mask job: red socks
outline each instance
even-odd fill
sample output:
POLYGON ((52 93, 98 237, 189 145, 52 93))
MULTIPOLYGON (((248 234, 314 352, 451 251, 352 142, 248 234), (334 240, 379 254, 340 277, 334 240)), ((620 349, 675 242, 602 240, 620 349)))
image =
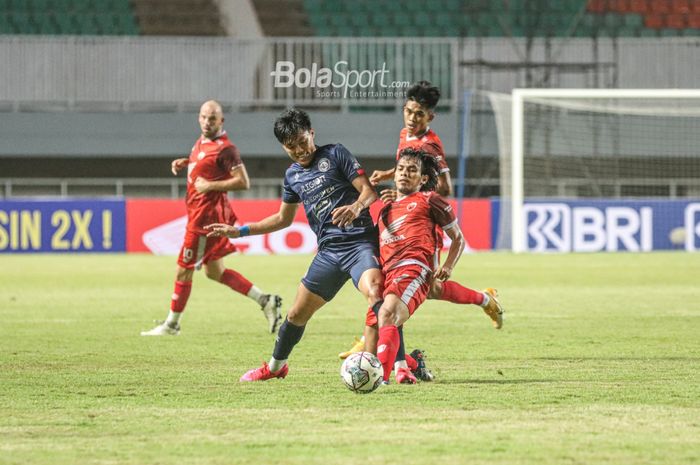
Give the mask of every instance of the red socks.
POLYGON ((174 290, 173 294, 171 298, 171 310, 174 312, 180 313, 184 310, 190 294, 192 286, 192 281, 176 281, 174 290))
POLYGON ((379 336, 377 348, 377 356, 383 367, 384 373, 384 380, 388 381, 391 374, 400 342, 399 334, 397 326, 392 325, 379 328, 379 336))
POLYGON ((235 271, 230 269, 226 269, 222 274, 220 280, 221 283, 242 294, 247 295, 253 285, 252 283, 239 273, 235 271))
POLYGON ((483 295, 480 291, 476 291, 463 286, 456 282, 452 281, 446 281, 442 283, 442 294, 439 300, 443 300, 458 304, 473 304, 480 305, 483 301, 483 295))

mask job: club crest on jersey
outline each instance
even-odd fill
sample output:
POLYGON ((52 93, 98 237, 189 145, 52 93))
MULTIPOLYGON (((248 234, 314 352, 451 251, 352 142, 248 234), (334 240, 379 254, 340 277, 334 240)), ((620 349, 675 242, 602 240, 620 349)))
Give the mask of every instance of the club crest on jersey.
POLYGON ((321 158, 318 163, 318 167, 319 171, 324 172, 328 171, 330 168, 330 163, 328 159, 324 158, 321 158))
POLYGON ((411 202, 407 207, 407 211, 411 211, 417 207, 417 203, 415 202, 411 202))
POLYGON ((206 155, 204 151, 200 151, 198 154, 197 158, 200 160, 202 160, 206 155))

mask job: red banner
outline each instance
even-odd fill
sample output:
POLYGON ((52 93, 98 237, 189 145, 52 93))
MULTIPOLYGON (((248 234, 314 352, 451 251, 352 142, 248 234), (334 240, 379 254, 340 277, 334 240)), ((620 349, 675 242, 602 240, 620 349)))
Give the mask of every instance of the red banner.
MULTIPOLYGON (((126 252, 149 252, 160 255, 177 255, 183 239, 187 220, 184 200, 140 199, 134 199, 126 201, 126 252)), ((288 228, 274 233, 258 236, 251 236, 232 240, 242 252, 250 254, 282 254, 313 253, 316 248, 316 237, 309 227, 302 206, 297 211, 294 223, 288 228)), ((469 247, 474 250, 490 249, 491 205, 490 200, 468 200, 463 202, 462 228, 469 247)), ((254 222, 273 214, 279 210, 280 200, 236 200, 231 203, 241 224, 254 222)), ((371 210, 374 219, 383 205, 376 201, 371 210)))

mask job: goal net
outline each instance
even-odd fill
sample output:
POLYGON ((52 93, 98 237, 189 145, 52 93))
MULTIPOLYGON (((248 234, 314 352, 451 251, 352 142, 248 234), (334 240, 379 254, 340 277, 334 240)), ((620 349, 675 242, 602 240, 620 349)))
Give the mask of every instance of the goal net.
POLYGON ((700 250, 700 90, 546 89, 515 89, 511 95, 487 94, 494 112, 498 136, 500 167, 500 195, 498 200, 495 247, 516 251, 596 251, 676 249, 700 250))

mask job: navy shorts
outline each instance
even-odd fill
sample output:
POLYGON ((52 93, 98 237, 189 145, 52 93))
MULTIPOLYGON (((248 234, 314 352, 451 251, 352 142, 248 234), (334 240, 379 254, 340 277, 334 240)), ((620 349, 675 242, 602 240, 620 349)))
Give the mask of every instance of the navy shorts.
POLYGON ((354 242, 344 243, 333 243, 325 244, 315 257, 302 281, 305 287, 310 291, 328 301, 332 300, 348 279, 352 278, 355 287, 357 287, 362 274, 369 269, 380 269, 378 258, 378 245, 373 241, 354 242))

